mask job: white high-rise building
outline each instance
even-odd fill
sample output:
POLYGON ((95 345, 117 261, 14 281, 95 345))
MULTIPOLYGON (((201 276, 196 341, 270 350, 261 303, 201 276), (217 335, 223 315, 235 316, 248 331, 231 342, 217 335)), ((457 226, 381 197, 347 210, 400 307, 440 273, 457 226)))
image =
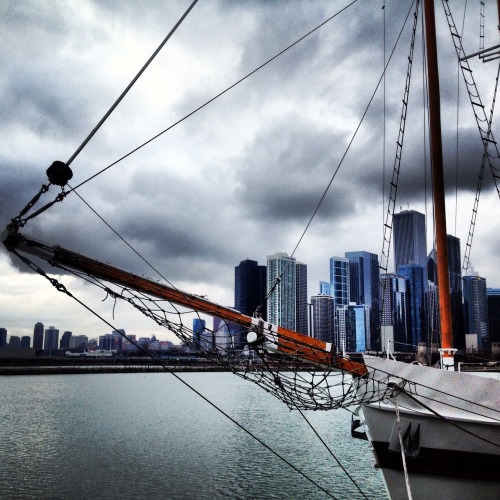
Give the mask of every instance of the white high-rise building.
POLYGON ((296 260, 285 253, 278 253, 267 256, 267 292, 268 296, 267 311, 268 321, 272 323, 292 330, 296 330, 296 260))

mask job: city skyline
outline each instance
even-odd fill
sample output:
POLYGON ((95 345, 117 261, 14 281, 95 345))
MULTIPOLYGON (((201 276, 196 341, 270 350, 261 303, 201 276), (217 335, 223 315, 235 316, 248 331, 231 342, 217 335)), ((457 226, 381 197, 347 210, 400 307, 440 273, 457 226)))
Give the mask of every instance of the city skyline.
MULTIPOLYGON (((311 291, 307 289, 302 293, 307 293, 307 304, 312 304, 314 297, 322 294, 325 286, 330 292, 333 298, 337 292, 337 300, 341 300, 341 306, 344 308, 353 303, 358 303, 358 305, 365 305, 351 295, 353 289, 355 295, 362 293, 361 283, 366 280, 367 285, 372 282, 374 272, 373 267, 375 255, 368 252, 357 250, 359 251, 350 251, 345 253, 346 257, 330 257, 330 279, 339 281, 339 286, 333 286, 336 284, 319 280, 316 285, 311 291), (365 278, 359 282, 360 276, 351 277, 352 269, 357 269, 356 273, 366 274, 365 278), (363 258, 371 264, 363 272, 363 258), (353 284, 358 280, 358 284, 353 288, 353 284)), ((298 273, 297 269, 301 266, 303 273, 307 274, 307 264, 296 262, 295 259, 289 257, 286 253, 280 252, 269 256, 267 262, 272 261, 284 261, 276 266, 275 272, 270 275, 267 284, 268 288, 273 284, 280 271, 290 270, 287 263, 294 263, 293 272, 289 272, 290 286, 294 281, 293 277, 298 273)), ((234 298, 236 303, 238 295, 236 292, 237 286, 237 282, 240 278, 242 272, 238 269, 245 269, 245 273, 248 273, 248 266, 254 269, 257 281, 263 280, 266 273, 267 266, 259 265, 257 261, 248 259, 240 262, 239 266, 235 266, 234 283, 234 298)), ((400 338, 399 342, 406 343, 410 345, 415 345, 419 342, 432 342, 427 337, 428 333, 412 333, 411 331, 405 333, 404 342, 400 338)), ((59 337, 54 340, 49 340, 46 333, 49 329, 49 335, 53 335, 50 330, 54 328, 58 335, 60 330, 51 326, 47 329, 42 329, 43 339, 43 350, 46 351, 52 348, 58 348, 59 337)), ((424 276, 424 266, 412 265, 401 265, 401 273, 396 274, 398 278, 406 276, 407 279, 415 273, 415 269, 421 269, 421 276, 418 280, 422 281, 424 276)), ((30 337, 33 347, 35 346, 35 340, 37 336, 37 329, 40 334, 39 324, 43 326, 41 322, 37 322, 34 326, 33 330, 31 334, 23 335, 16 333, 8 333, 9 337, 14 336, 21 338, 26 336, 30 337)), ((449 236, 452 244, 449 250, 450 254, 456 253, 457 247, 460 252, 460 241, 456 238, 449 236)), ((387 339, 383 328, 381 340, 376 340, 378 346, 385 345, 387 339)), ((480 277, 484 290, 498 290, 488 286, 486 278, 480 277)), ((309 312, 307 312, 307 318, 310 322, 309 327, 310 331, 314 330, 313 322, 315 317, 309 317, 309 312)), ((106 333, 101 332, 94 334, 89 334, 88 338, 98 338, 106 333)), ((344 336, 335 340, 340 346, 347 341, 344 336)), ((450 263, 451 275, 456 266, 451 259, 450 263)), ((423 296, 416 305, 418 307, 423 307, 423 296)), ((203 329, 207 320, 198 319, 193 320, 199 323, 203 321, 203 329)), ((368 338, 366 342, 367 350, 373 340, 368 338)), ((251 307, 243 314, 252 315, 251 307)), ((372 323, 369 328, 369 332, 373 332, 375 328, 372 323)), ((298 287, 296 287, 294 293, 295 301, 298 293, 298 287)), ((421 320, 423 329, 427 327, 422 317, 421 320)), ((385 279, 384 275, 380 274, 381 284, 385 279)), ((391 332, 391 337, 392 341, 397 340, 391 332)), ((86 335, 85 332, 78 334, 74 334, 75 336, 86 335)), ((451 281, 455 288, 457 283, 453 284, 456 279, 451 281)), ((383 286, 381 292, 381 298, 384 293, 383 286)), ((248 283, 248 274, 244 280, 248 283)), ((0 328, 9 331, 9 327, 0 328)), ((157 336, 157 333, 152 333, 151 336, 157 336)), ((392 298, 386 303, 392 303, 392 298)), ((465 348, 465 344, 460 346, 460 348, 465 348)), ((38 347, 41 339, 38 338, 38 347)), ((262 289, 259 293, 262 297, 262 289)), ((429 258, 433 255, 431 251, 429 258)), ((387 277, 393 276, 389 273, 387 277)), ((416 307, 411 305, 410 309, 416 307)), ((486 301, 486 294, 483 300, 486 301)), ((265 312, 266 307, 262 308, 265 312)), ((337 326, 337 331, 339 330, 339 326, 337 326)), ((307 334, 307 331, 301 333, 307 334)), ((299 283, 295 280, 296 285, 299 283)), ((133 334, 134 337, 139 335, 133 334)))

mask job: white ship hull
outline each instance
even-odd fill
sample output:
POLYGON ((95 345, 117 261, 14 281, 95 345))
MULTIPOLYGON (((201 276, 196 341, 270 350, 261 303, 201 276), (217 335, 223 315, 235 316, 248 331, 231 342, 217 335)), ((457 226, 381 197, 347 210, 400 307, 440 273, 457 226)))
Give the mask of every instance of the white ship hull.
MULTIPOLYGON (((404 380, 403 391, 378 403, 363 404, 360 415, 377 461, 377 466, 381 468, 391 499, 409 498, 400 442, 400 435, 403 445, 409 488, 413 499, 445 498, 450 499, 500 499, 500 381, 454 372, 445 372, 435 369, 367 357, 366 361, 383 390, 404 380), (441 389, 432 389, 435 379, 442 379, 441 389), (395 402, 399 411, 399 426, 395 402)), ((373 390, 370 383, 358 388, 360 395, 366 390, 373 390)))

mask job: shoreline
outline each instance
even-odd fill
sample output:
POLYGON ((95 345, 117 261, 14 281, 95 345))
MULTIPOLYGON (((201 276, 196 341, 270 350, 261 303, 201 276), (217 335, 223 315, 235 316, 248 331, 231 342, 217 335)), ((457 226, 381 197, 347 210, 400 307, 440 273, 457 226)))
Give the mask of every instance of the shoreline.
POLYGON ((114 373, 127 373, 174 372, 220 372, 231 371, 214 365, 206 366, 166 365, 164 367, 160 365, 142 365, 115 364, 111 365, 81 365, 23 366, 0 366, 0 376, 31 375, 74 374, 114 373))

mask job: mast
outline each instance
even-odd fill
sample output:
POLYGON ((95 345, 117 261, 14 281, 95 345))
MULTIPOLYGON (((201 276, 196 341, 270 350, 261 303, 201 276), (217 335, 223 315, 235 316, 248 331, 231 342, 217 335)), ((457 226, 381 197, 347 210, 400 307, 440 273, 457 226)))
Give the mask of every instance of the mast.
POLYGON ((430 148, 432 171, 434 210, 436 233, 436 244, 441 336, 441 344, 442 364, 444 369, 453 369, 454 363, 454 354, 457 350, 452 348, 452 333, 451 310, 446 222, 445 196, 443 166, 439 80, 437 54, 434 0, 424 0, 423 4, 424 8, 425 32, 427 59, 430 129, 430 148))

